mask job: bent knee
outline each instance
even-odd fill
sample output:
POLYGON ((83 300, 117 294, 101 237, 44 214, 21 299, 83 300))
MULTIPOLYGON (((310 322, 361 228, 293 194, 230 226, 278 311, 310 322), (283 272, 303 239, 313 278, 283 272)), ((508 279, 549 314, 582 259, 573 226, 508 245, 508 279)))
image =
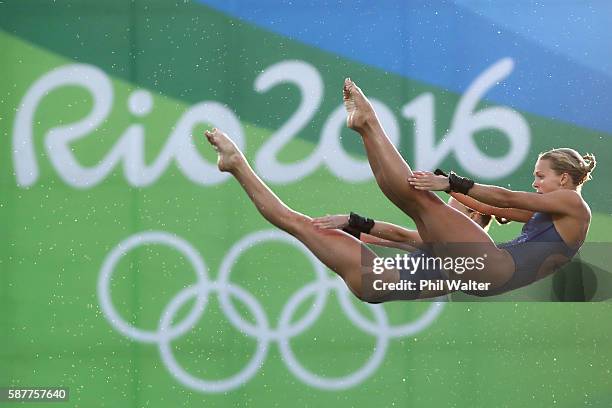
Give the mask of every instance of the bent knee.
POLYGON ((358 287, 353 284, 353 285, 348 281, 345 280, 346 288, 358 299, 364 303, 374 304, 378 304, 383 302, 380 296, 376 297, 371 293, 365 293, 369 291, 364 291, 362 287, 358 287))

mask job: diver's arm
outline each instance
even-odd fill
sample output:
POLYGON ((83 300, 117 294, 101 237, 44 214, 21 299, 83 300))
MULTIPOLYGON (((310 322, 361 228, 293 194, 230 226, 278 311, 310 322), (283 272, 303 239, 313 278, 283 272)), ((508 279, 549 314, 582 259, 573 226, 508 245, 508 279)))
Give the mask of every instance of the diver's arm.
MULTIPOLYGON (((414 247, 421 247, 423 243, 418 231, 407 229, 397 225, 381 221, 376 221, 368 233, 371 236, 379 238, 387 241, 405 244, 414 247)), ((330 229, 339 229, 346 228, 349 224, 349 215, 330 215, 316 218, 311 221, 316 227, 330 229)))
MULTIPOLYGON (((467 195, 473 198, 480 203, 499 208, 509 208, 507 201, 508 196, 511 191, 501 187, 479 184, 471 182, 473 184, 469 190, 467 195)), ((444 175, 437 175, 431 172, 415 171, 408 179, 409 184, 417 190, 438 191, 451 191, 451 187, 448 176, 444 175)), ((478 211, 480 211, 472 206, 477 204, 473 201, 471 205, 464 204, 468 207, 478 211)))
POLYGON ((510 221, 526 222, 533 216, 533 211, 514 208, 505 208, 497 207, 487 204, 481 202, 472 197, 460 193, 450 192, 451 196, 467 207, 482 214, 490 215, 510 221))
POLYGON ((413 252, 421 247, 414 245, 410 245, 409 243, 401 242, 391 241, 374 236, 369 234, 361 233, 360 235, 360 239, 363 243, 399 249, 411 252, 413 252))
MULTIPOLYGON (((526 211, 564 214, 575 214, 578 208, 582 208, 580 195, 574 190, 559 190, 544 194, 514 191, 501 187, 476 183, 472 184, 467 191, 467 195, 482 203, 499 208, 527 210, 526 211)), ((441 191, 450 191, 449 178, 429 172, 423 172, 415 171, 408 179, 409 184, 418 190, 441 191)))
POLYGON ((513 191, 501 187, 479 184, 475 183, 473 187, 469 189, 468 194, 471 197, 481 202, 502 208, 511 208, 536 212, 541 212, 559 214, 573 214, 577 208, 582 208, 581 199, 577 192, 572 190, 558 190, 544 194, 527 192, 513 191))
POLYGON ((419 231, 411 230, 393 224, 381 221, 375 221, 375 224, 368 234, 385 240, 407 244, 413 247, 419 248, 424 244, 418 232, 419 231))

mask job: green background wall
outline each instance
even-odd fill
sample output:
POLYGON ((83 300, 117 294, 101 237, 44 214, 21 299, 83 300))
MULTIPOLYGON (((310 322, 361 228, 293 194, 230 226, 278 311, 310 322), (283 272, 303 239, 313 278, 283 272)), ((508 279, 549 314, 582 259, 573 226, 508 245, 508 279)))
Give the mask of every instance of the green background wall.
MULTIPOLYGON (((506 302, 396 302, 375 307, 358 304, 327 270, 315 270, 308 255, 277 233, 261 218, 237 184, 208 167, 196 168, 192 159, 166 149, 176 140, 178 152, 192 151, 213 167, 216 157, 200 136, 206 126, 234 127, 244 135, 246 155, 254 164, 281 127, 302 107, 313 109, 277 156, 279 164, 292 165, 317 154, 327 124, 341 104, 341 79, 350 75, 395 118, 401 153, 411 163, 420 160, 415 153, 430 125, 437 144, 459 132, 454 117, 470 86, 458 92, 320 48, 204 4, 167 2, 7 1, 0 3, 0 230, 0 386, 69 386, 71 406, 357 406, 510 406, 609 407, 612 401, 610 304, 550 302, 553 281, 502 298, 506 302), (202 262, 212 288, 204 314, 195 316, 195 326, 169 338, 169 349, 187 376, 170 367, 155 340, 127 336, 102 306, 99 288, 104 264, 126 239, 147 236, 147 231, 157 231, 165 242, 134 247, 113 265, 108 294, 119 316, 132 327, 155 333, 170 302, 197 289, 193 264, 181 248, 202 262), (403 109, 413 101, 432 98, 433 116, 419 133, 403 109), (237 247, 257 233, 236 259, 226 285, 219 276, 237 247), (218 293, 228 293, 246 331, 237 327, 218 293), (268 91, 256 91, 258 79, 276 69, 278 82, 268 91), (304 94, 294 73, 301 70, 312 76, 304 94), (98 124, 89 119, 96 103, 103 110, 106 97, 108 113, 100 112, 98 124), (288 343, 301 367, 319 378, 303 374, 284 348, 288 343), (36 94, 36 86, 47 87, 30 107, 26 96, 36 94), (90 170, 108 160, 107 172, 90 170), (261 360, 244 372, 259 350, 261 360), (71 132, 82 138, 61 142, 71 132), (542 302, 518 302, 522 295, 542 302), (234 383, 223 382, 241 373, 234 383)), ((594 211, 588 242, 609 243, 611 197, 605 177, 611 164, 610 131, 497 103, 482 95, 474 111, 501 107, 527 125, 529 148, 507 175, 471 174, 497 185, 530 192, 532 166, 539 152, 563 144, 597 154, 598 169, 583 193, 594 211)), ((386 200, 371 177, 356 181, 329 166, 332 156, 311 169, 284 182, 269 180, 274 191, 296 210, 314 216, 352 211, 412 227, 411 221, 386 200)), ((480 128, 473 136, 478 149, 488 157, 502 158, 512 149, 502 128, 494 126, 480 128)), ((491 59, 473 74, 472 86, 499 62, 510 69, 491 89, 525 69, 509 51, 507 58, 491 59)), ((336 136, 349 158, 364 163, 364 153, 356 135, 337 126, 336 136)), ((517 223, 492 227, 491 234, 498 242, 510 239, 521 230, 517 223)), ((470 173, 452 149, 438 161, 440 166, 470 173)), ((198 304, 192 295, 178 308, 173 325, 188 317, 198 304)), ((604 269, 608 264, 604 249, 591 261, 604 269)))

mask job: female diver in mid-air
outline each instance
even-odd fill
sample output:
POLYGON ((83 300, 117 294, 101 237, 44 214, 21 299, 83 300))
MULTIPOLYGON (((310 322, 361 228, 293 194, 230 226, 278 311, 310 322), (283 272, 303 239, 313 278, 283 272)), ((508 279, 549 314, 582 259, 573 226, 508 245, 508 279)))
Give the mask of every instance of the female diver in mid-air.
MULTIPOLYGON (((571 259, 585 240, 591 219, 591 210, 580 194, 581 187, 595 166, 595 158, 591 155, 580 156, 574 149, 555 149, 540 155, 535 165, 533 186, 537 193, 511 191, 504 188, 476 183, 451 172, 450 176, 413 171, 387 137, 372 106, 360 89, 350 79, 346 79, 343 88, 344 103, 347 110, 347 125, 361 135, 372 171, 381 190, 396 206, 413 219, 418 231, 418 244, 414 246, 428 255, 447 259, 470 258, 483 260, 484 267, 459 273, 446 269, 442 271, 412 271, 408 274, 400 268, 389 268, 375 277, 387 283, 418 279, 454 280, 490 283, 490 290, 475 294, 483 296, 506 292, 528 284, 550 274, 571 259), (526 223, 520 236, 508 243, 496 245, 484 229, 463 213, 445 203, 433 191, 451 191, 453 197, 475 211, 526 223)), ((350 290, 361 300, 372 303, 390 300, 389 293, 374 290, 363 282, 371 282, 376 254, 355 237, 339 229, 322 227, 321 223, 286 206, 263 182, 254 172, 244 156, 227 135, 216 129, 204 133, 218 153, 218 167, 222 171, 231 173, 239 182, 259 211, 269 222, 297 238, 323 263, 342 278, 350 290)), ((405 299, 434 297, 443 294, 436 290, 419 290, 405 299)), ((356 228, 372 229, 372 223, 362 220, 356 228)))

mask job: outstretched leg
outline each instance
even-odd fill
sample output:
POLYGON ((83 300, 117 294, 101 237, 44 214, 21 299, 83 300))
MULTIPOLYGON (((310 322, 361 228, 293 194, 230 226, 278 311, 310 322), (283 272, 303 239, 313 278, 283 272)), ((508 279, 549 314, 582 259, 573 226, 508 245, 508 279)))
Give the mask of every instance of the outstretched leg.
POLYGON ((470 273, 469 278, 492 282, 496 284, 506 282, 514 271, 514 264, 509 254, 505 251, 498 249, 485 231, 467 217, 444 203, 437 195, 429 191, 417 190, 408 183, 408 179, 412 174, 412 170, 388 138, 372 106, 359 87, 349 79, 345 79, 343 95, 348 116, 347 123, 348 127, 358 132, 362 137, 369 162, 378 184, 385 195, 397 206, 414 220, 425 242, 430 243, 436 255, 453 257, 480 256, 487 255, 489 265, 496 265, 496 268, 487 268, 487 274, 470 273), (445 244, 462 244, 450 246, 445 244), (490 272, 495 272, 494 277, 490 272))
MULTIPOLYGON (((311 218, 293 210, 285 205, 264 183, 254 172, 241 152, 228 137, 217 129, 205 132, 208 140, 218 152, 218 167, 222 171, 231 173, 241 185, 264 218, 274 225, 297 238, 320 260, 329 268, 340 276, 355 295, 362 300, 371 301, 376 299, 366 299, 362 287, 362 274, 371 272, 373 260, 376 256, 372 251, 355 238, 339 230, 319 229, 311 224, 311 218)), ((382 279, 394 282, 399 281, 399 273, 394 270, 386 272, 387 276, 381 276, 382 279)))
POLYGON ((369 162, 376 180, 384 194, 401 209, 413 218, 419 218, 421 208, 428 205, 445 204, 433 193, 414 189, 407 181, 412 174, 411 168, 388 138, 371 104, 357 85, 347 78, 344 83, 343 94, 344 103, 347 110, 347 126, 361 134, 369 162))

